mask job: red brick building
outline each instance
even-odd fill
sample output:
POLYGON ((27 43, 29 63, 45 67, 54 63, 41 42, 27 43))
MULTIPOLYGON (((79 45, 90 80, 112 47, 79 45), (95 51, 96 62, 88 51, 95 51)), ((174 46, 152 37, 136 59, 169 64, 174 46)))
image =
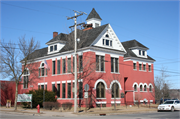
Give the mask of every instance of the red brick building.
MULTIPOLYGON (((132 40, 124 42, 120 42, 113 29, 110 24, 101 25, 101 19, 98 13, 93 8, 86 20, 88 24, 84 25, 84 30, 77 30, 77 38, 81 39, 77 42, 78 64, 78 103, 84 104, 84 85, 89 83, 89 95, 88 99, 89 103, 95 106, 101 104, 108 106, 114 105, 114 98, 116 98, 116 104, 122 104, 127 103, 131 104, 137 101, 144 102, 155 102, 153 95, 154 89, 153 85, 154 81, 154 75, 153 64, 155 60, 148 56, 147 53, 148 48, 136 40, 132 40)), ((36 74, 38 77, 33 79, 33 82, 27 82, 32 76, 27 66, 27 71, 24 75, 23 82, 25 83, 21 87, 20 93, 23 93, 33 89, 45 89, 54 91, 57 95, 57 101, 61 103, 66 102, 70 102, 74 103, 73 93, 74 77, 74 31, 68 34, 54 32, 51 40, 46 43, 48 46, 42 49, 37 50, 31 55, 36 55, 35 61, 31 65, 37 70, 36 74), (45 59, 51 70, 48 70, 44 67, 45 59)))

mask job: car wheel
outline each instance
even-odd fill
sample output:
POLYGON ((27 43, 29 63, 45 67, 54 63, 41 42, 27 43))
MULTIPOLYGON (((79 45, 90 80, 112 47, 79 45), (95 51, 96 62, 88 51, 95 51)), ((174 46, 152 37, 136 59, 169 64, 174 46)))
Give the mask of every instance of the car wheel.
POLYGON ((160 112, 160 110, 157 110, 157 112, 160 112))
POLYGON ((171 107, 171 112, 175 111, 174 110, 174 107, 171 107))

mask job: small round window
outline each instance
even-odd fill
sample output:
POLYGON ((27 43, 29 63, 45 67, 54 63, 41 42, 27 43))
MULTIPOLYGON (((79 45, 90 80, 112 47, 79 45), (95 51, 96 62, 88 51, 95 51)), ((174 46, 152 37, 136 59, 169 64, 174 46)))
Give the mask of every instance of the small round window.
POLYGON ((109 38, 109 35, 107 33, 106 36, 107 37, 109 38))

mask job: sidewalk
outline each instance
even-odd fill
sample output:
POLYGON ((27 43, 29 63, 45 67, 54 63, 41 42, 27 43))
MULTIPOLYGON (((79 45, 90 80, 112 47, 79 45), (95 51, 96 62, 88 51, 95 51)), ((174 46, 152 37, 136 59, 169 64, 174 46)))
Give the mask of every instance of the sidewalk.
POLYGON ((47 116, 52 117, 50 116, 61 117, 66 117, 83 116, 99 116, 101 114, 112 115, 119 114, 136 113, 152 112, 157 111, 157 108, 147 108, 143 107, 139 108, 135 107, 127 107, 129 108, 123 107, 122 106, 118 108, 117 109, 116 111, 112 110, 112 107, 100 108, 102 109, 97 108, 93 108, 89 110, 86 111, 88 112, 80 112, 76 114, 73 113, 73 110, 67 111, 69 112, 64 111, 62 112, 58 110, 46 110, 42 108, 40 109, 40 113, 37 113, 37 109, 33 108, 34 109, 25 109, 20 107, 19 106, 17 112, 16 110, 15 112, 13 107, 9 108, 4 107, 0 107, 0 112, 3 113, 1 112, 12 114, 18 114, 22 115, 22 114, 26 115, 41 116, 47 116))
POLYGON ((0 107, 0 112, 3 113, 1 112, 12 114, 22 114, 20 115, 24 114, 26 115, 41 116, 49 116, 64 117, 70 117, 79 116, 75 114, 73 114, 73 112, 66 112, 54 111, 50 111, 42 109, 40 109, 40 113, 37 113, 37 109, 26 109, 20 108, 16 111, 15 112, 13 107, 10 108, 0 107))

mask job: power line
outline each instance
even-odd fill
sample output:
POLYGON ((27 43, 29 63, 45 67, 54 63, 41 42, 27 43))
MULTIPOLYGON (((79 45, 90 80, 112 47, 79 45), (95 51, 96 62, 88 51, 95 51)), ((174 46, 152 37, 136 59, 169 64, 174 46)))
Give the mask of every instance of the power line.
POLYGON ((32 32, 44 34, 51 34, 49 33, 42 32, 36 31, 28 30, 15 28, 3 26, 0 26, 6 28, 19 30, 24 31, 32 32))
POLYGON ((30 10, 32 11, 45 13, 55 15, 57 16, 58 15, 65 17, 65 15, 57 14, 49 12, 47 12, 43 11, 30 8, 19 6, 6 3, 2 2, 0 3, 11 6, 20 8, 30 10))

